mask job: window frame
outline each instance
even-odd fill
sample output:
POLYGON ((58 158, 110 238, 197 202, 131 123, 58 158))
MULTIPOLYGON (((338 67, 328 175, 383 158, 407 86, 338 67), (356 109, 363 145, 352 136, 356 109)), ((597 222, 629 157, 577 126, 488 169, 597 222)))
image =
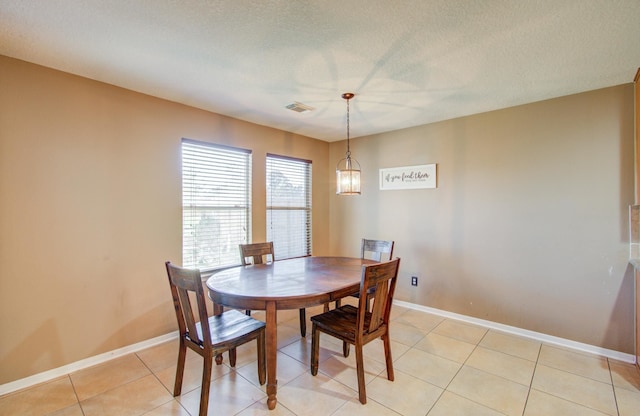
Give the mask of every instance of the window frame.
MULTIPOLYGON (((275 259, 280 260, 287 258, 310 256, 312 252, 312 169, 313 164, 311 160, 304 159, 270 153, 266 153, 265 176, 266 189, 265 193, 266 201, 266 233, 268 241, 273 241, 274 245, 275 259), (281 205, 275 206, 273 202, 273 193, 271 188, 272 162, 303 164, 304 172, 302 179, 304 183, 304 205, 281 205), (274 239, 273 229, 274 231, 274 212, 303 211, 305 219, 305 226, 301 237, 303 238, 297 242, 305 247, 294 255, 290 255, 290 249, 286 250, 287 254, 283 254, 282 240, 274 239)), ((295 169, 292 164, 289 168, 295 169)))
POLYGON ((205 273, 239 265, 238 244, 251 241, 252 208, 252 150, 183 138, 181 142, 181 163, 182 257, 183 267, 198 268, 205 273), (206 212, 210 213, 209 218, 210 222, 221 224, 230 231, 223 240, 213 234, 209 229, 200 242, 192 234, 198 232, 195 227, 201 226, 206 212), (205 238, 213 242, 214 254, 219 256, 219 262, 199 263, 197 251, 202 249, 202 244, 205 238), (226 223, 220 220, 218 214, 226 213, 234 221, 226 223), (202 169, 189 179, 185 169, 202 169), (233 171, 234 175, 229 175, 231 169, 240 168, 240 177, 236 176, 237 171, 233 171), (200 185, 204 190, 197 196, 194 191, 200 185), (224 240, 222 245, 216 243, 224 240), (228 181, 223 179, 233 177, 228 181))

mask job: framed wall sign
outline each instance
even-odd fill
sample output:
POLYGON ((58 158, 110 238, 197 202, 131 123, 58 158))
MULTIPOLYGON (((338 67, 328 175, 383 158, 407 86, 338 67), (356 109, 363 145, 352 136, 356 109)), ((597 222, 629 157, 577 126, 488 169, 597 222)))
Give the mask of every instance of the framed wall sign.
POLYGON ((430 164, 428 165, 421 165, 379 169, 379 176, 380 190, 424 189, 437 187, 436 173, 437 174, 436 164, 430 164))

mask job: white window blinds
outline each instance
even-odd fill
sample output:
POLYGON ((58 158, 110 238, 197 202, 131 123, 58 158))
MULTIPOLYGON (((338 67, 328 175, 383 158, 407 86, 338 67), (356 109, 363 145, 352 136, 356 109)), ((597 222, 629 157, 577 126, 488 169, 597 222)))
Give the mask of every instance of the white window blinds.
POLYGON ((268 154, 266 162, 267 216, 267 241, 272 241, 274 245, 275 259, 281 259, 311 255, 311 161, 303 160, 268 154))
POLYGON ((251 152, 247 150, 182 139, 182 193, 183 215, 183 267, 209 269, 240 264, 238 244, 250 242, 251 204, 251 152))

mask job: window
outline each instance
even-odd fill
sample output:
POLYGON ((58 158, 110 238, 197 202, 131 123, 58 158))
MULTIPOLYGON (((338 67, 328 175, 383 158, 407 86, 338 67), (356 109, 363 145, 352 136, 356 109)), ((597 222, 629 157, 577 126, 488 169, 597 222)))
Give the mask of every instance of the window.
POLYGON ((240 262, 238 245, 250 241, 251 204, 251 152, 247 150, 182 139, 182 189, 183 219, 183 267, 210 269, 234 265, 240 262))
POLYGON ((267 214, 267 241, 273 241, 274 245, 275 259, 281 259, 311 255, 311 161, 303 160, 268 154, 266 162, 267 214))

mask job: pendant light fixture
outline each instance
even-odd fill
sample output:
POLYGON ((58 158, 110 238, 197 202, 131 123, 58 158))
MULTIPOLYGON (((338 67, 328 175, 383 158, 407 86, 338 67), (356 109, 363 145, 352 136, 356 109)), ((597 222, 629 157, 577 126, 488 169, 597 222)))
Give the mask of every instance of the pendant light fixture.
POLYGON ((346 157, 339 161, 336 168, 336 194, 341 195, 361 195, 360 184, 360 178, 361 174, 360 165, 356 159, 351 158, 350 149, 350 127, 349 100, 354 97, 355 94, 351 93, 344 93, 341 97, 347 101, 347 148, 346 157))

